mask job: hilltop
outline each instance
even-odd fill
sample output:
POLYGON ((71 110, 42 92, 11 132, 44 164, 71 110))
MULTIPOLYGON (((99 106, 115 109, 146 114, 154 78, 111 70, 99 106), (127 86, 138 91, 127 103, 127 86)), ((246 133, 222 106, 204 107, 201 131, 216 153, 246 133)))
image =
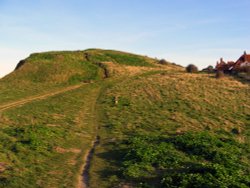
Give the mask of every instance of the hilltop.
MULTIPOLYGON (((54 88, 58 88, 83 82, 96 81, 103 79, 105 76, 105 63, 107 63, 111 66, 114 65, 118 72, 124 72, 126 70, 125 66, 142 67, 153 67, 157 65, 158 60, 147 57, 118 51, 95 49, 91 49, 83 51, 73 51, 51 52, 38 53, 32 54, 27 58, 19 62, 15 70, 11 73, 0 80, 0 103, 14 99, 25 97, 26 95, 35 94, 41 92, 47 91, 54 88)), ((175 68, 179 67, 169 63, 169 67, 175 68)))
POLYGON ((214 74, 198 73, 186 73, 184 68, 169 62, 148 57, 119 51, 96 49, 90 49, 82 51, 48 52, 32 54, 18 64, 15 71, 0 80, 0 187, 119 187, 123 188, 128 187, 249 187, 250 183, 250 128, 250 103, 249 96, 250 86, 231 77, 216 79, 214 74))

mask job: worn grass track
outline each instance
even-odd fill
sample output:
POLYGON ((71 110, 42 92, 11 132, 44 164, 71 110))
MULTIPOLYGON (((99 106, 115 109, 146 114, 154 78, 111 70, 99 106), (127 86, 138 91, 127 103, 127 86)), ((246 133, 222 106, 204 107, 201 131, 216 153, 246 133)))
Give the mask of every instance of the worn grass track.
POLYGON ((85 156, 91 148, 91 143, 95 140, 97 129, 95 106, 100 90, 100 85, 96 84, 86 84, 77 86, 65 89, 64 92, 58 92, 45 96, 26 101, 26 103, 19 103, 9 106, 9 108, 2 111, 0 121, 1 126, 0 130, 1 140, 0 148, 1 152, 0 157, 1 164, 6 167, 1 171, 0 178, 1 176, 0 187, 75 187, 79 186, 79 180, 81 177, 85 156), (13 160, 14 158, 19 160, 13 160))
POLYGON ((76 89, 77 89, 83 85, 84 84, 77 84, 79 85, 75 85, 64 88, 54 91, 50 92, 45 94, 39 95, 28 97, 24 99, 19 100, 14 102, 10 102, 6 104, 0 105, 0 112, 8 109, 11 108, 26 104, 27 103, 37 100, 45 99, 49 97, 63 93, 69 91, 76 89))

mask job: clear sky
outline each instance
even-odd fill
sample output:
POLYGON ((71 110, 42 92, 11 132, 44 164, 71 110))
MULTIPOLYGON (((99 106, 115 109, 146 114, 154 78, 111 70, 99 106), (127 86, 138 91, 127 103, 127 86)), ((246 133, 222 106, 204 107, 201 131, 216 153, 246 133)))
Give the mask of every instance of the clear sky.
POLYGON ((246 49, 250 54, 250 19, 249 15, 250 5, 250 0, 211 0, 207 1, 203 0, 0 0, 0 77, 8 73, 14 69, 19 60, 26 58, 30 53, 37 52, 55 50, 76 50, 90 48, 98 48, 113 49, 132 52, 159 58, 163 58, 182 65, 186 65, 192 63, 197 65, 201 68, 210 64, 215 65, 216 60, 223 56, 226 60, 236 60, 246 49))

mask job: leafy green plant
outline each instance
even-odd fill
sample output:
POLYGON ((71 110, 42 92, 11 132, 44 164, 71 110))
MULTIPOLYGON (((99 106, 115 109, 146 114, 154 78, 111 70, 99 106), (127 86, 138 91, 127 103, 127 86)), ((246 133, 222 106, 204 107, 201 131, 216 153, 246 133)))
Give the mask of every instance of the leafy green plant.
POLYGON ((241 149, 245 146, 230 139, 226 140, 219 137, 212 135, 207 132, 202 132, 200 133, 186 133, 182 135, 167 137, 138 136, 130 138, 127 143, 128 150, 123 162, 123 171, 124 177, 131 181, 136 181, 139 183, 143 178, 145 182, 150 177, 156 181, 160 179, 161 181, 157 183, 163 187, 222 187, 224 186, 229 187, 246 186, 250 183, 245 164, 241 162, 241 149))

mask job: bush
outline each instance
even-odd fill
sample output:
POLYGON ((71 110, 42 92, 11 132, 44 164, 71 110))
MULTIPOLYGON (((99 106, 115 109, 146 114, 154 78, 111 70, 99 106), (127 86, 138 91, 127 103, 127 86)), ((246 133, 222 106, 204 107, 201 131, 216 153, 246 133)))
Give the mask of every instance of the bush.
POLYGON ((186 71, 190 73, 194 73, 198 72, 198 69, 195 65, 191 64, 186 67, 186 71))
POLYGON ((170 63, 165 60, 166 59, 161 59, 159 62, 159 64, 166 65, 170 63))
POLYGON ((214 70, 213 66, 209 65, 208 67, 202 70, 203 72, 212 73, 214 72, 214 70))
POLYGON ((222 78, 225 76, 223 71, 217 71, 216 73, 216 77, 217 79, 222 78))

